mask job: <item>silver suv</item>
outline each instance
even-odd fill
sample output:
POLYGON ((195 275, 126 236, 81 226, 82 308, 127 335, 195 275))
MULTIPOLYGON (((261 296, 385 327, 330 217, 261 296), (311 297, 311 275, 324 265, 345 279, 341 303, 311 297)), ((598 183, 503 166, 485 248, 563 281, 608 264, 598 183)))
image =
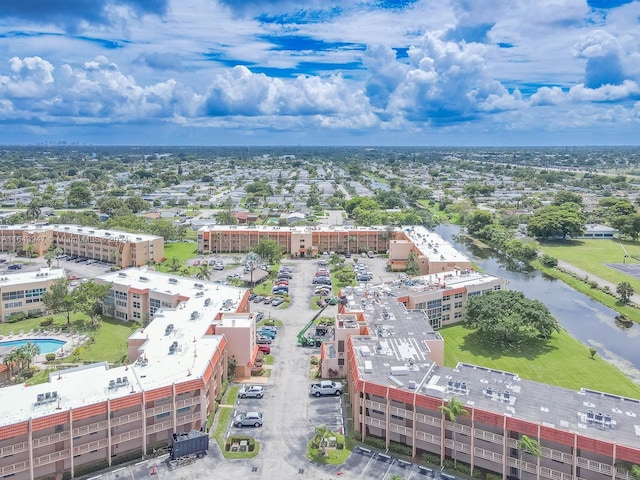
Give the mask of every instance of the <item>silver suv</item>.
POLYGON ((240 388, 238 393, 238 397, 242 399, 247 398, 252 398, 252 397, 260 399, 264 396, 264 387, 256 385, 245 385, 240 388))
POLYGON ((237 415, 234 420, 234 426, 239 428, 244 426, 248 426, 261 427, 263 422, 263 418, 261 412, 248 412, 237 415))

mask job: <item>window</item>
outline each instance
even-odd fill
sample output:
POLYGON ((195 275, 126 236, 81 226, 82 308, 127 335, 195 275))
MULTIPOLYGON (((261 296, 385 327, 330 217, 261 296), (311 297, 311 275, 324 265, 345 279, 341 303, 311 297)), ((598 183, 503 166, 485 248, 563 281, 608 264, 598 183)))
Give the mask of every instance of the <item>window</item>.
POLYGON ((454 296, 455 299, 458 299, 463 298, 463 293, 456 293, 454 296))
POLYGON ((161 413, 157 415, 156 414, 156 418, 159 418, 157 419, 168 417, 170 414, 170 412, 163 412, 165 413, 161 413))
POLYGON ((152 317, 159 308, 160 310, 160 300, 151 298, 149 301, 150 309, 150 314, 152 317))
POLYGON ((434 299, 436 300, 431 300, 427 302, 427 308, 430 309, 434 309, 440 307, 442 304, 442 300, 440 299, 434 299))
POLYGON ((186 406, 188 407, 183 407, 178 409, 177 412, 178 414, 186 412, 190 410, 190 406, 186 406))
POLYGON ((454 308, 458 309, 461 308, 462 308, 463 304, 462 300, 454 303, 454 308))
POLYGON ((22 307, 23 303, 24 302, 18 301, 16 302, 9 302, 4 304, 4 308, 6 309, 17 308, 22 307))
POLYGON ((471 297, 480 295, 482 293, 479 291, 475 291, 477 292, 470 292, 468 293, 468 297, 471 297))
POLYGON ((443 302, 449 301, 451 300, 451 296, 449 295, 445 295, 444 297, 443 295, 443 299, 442 297, 443 302))
POLYGON ((442 311, 450 311, 451 307, 451 304, 446 304, 442 306, 442 311))
POLYGON ((133 308, 138 309, 142 308, 141 307, 141 303, 138 301, 134 301, 132 302, 133 308))
POLYGON ((133 312, 132 314, 133 318, 138 319, 142 318, 141 317, 141 316, 140 312, 133 312))
POLYGON ((463 313, 461 312, 456 312, 454 316, 454 319, 459 319, 463 318, 463 313))
POLYGON ((344 364, 344 358, 340 358, 339 360, 338 358, 338 364, 339 366, 343 366, 344 364))
POLYGON ((116 311, 116 317, 122 319, 127 320, 128 318, 128 317, 127 313, 119 311, 116 311))
POLYGON ((140 299, 140 294, 136 293, 133 293, 132 296, 133 299, 140 299))
POLYGON ((492 288, 497 291, 497 290, 501 290, 501 285, 496 285, 492 288))
POLYGON ((4 301, 9 300, 13 300, 17 299, 24 298, 24 292, 25 291, 21 290, 20 291, 16 291, 4 293, 2 295, 2 300, 4 301))

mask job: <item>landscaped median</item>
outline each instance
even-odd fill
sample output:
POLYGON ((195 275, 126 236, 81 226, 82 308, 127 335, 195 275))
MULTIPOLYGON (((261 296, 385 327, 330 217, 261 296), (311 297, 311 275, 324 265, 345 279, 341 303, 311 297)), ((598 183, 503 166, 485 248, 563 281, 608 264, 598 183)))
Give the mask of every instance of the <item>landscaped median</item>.
POLYGON ((314 437, 309 443, 307 449, 307 457, 312 461, 323 464, 338 465, 343 463, 348 459, 352 452, 353 446, 353 440, 346 436, 337 432, 333 432, 328 430, 325 425, 316 428, 314 437))

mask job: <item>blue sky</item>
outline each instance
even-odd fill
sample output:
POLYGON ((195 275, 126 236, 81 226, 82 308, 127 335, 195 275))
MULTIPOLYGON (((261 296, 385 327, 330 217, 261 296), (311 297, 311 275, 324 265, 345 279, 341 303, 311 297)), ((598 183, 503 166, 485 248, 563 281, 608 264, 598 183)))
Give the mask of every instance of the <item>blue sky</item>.
POLYGON ((0 144, 16 144, 65 141, 95 144, 200 145, 640 145, 640 0, 22 0, 0 2, 0 144))

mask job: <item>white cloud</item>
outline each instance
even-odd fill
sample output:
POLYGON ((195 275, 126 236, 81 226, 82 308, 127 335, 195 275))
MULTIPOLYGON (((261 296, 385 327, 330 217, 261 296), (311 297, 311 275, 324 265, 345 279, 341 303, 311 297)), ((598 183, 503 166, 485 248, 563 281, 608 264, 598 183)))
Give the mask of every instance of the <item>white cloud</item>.
POLYGON ((559 87, 555 86, 553 87, 542 87, 538 89, 535 93, 531 95, 530 100, 530 104, 533 106, 541 106, 556 105, 561 103, 566 100, 566 96, 564 91, 559 87))
POLYGON ((570 99, 575 101, 602 102, 608 102, 622 100, 640 95, 640 86, 635 82, 630 80, 626 80, 620 85, 615 85, 607 84, 595 89, 589 88, 582 84, 576 85, 569 90, 568 95, 570 99))

